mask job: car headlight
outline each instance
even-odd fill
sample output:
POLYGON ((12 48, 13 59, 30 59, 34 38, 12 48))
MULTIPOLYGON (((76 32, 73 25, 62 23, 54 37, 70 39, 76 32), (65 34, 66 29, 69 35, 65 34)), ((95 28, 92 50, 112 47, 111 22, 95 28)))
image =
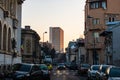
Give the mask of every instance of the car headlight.
POLYGON ((26 74, 27 77, 31 76, 29 75, 31 74, 26 74))

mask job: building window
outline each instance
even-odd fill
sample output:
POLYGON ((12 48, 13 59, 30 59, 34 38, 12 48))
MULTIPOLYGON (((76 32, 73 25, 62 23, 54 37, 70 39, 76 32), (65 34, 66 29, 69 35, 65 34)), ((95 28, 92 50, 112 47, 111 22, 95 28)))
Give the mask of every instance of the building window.
POLYGON ((120 15, 118 14, 107 13, 106 15, 105 13, 105 23, 117 21, 119 20, 120 15))
POLYGON ((2 8, 3 4, 3 0, 0 0, 0 5, 2 8))
POLYGON ((7 34, 7 29, 6 25, 4 25, 3 32, 3 50, 6 51, 6 46, 7 36, 6 38, 7 34))
POLYGON ((8 50, 10 53, 11 49, 11 31, 9 27, 8 34, 8 50))
POLYGON ((99 33, 98 32, 94 32, 93 35, 94 40, 92 40, 96 43, 100 42, 99 38, 100 39, 99 37, 99 33))
POLYGON ((95 9, 95 8, 99 8, 100 6, 99 7, 99 2, 93 2, 90 4, 90 8, 95 9))
POLYGON ((107 8, 106 3, 104 0, 102 3, 102 8, 105 9, 107 8))
POLYGON ((28 38, 28 40, 26 40, 26 51, 27 53, 31 53, 31 42, 28 38))
POLYGON ((99 18, 95 18, 94 20, 93 18, 93 24, 95 25, 100 24, 100 19, 99 18))
POLYGON ((107 8, 106 3, 106 1, 93 1, 91 2, 90 3, 90 8, 93 9, 101 8, 106 9, 107 8))
POLYGON ((10 5, 10 12, 12 16, 15 16, 16 14, 16 5, 17 1, 16 3, 17 0, 11 0, 10 5))
POLYGON ((4 8, 7 10, 11 10, 9 9, 10 7, 10 1, 12 0, 4 0, 3 2, 1 1, 0 0, 1 4, 4 4, 4 8))
POLYGON ((113 17, 109 17, 109 22, 114 22, 115 20, 115 18, 113 17))

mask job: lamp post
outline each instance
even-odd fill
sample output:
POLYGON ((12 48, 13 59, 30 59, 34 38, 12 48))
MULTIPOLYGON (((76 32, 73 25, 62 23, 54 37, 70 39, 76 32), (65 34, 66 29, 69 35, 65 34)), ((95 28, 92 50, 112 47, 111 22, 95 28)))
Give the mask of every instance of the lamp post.
MULTIPOLYGON (((42 48, 44 48, 44 34, 48 33, 46 31, 43 33, 43 37, 42 48)), ((40 61, 43 62, 43 58, 42 58, 45 54, 44 53, 44 49, 42 49, 41 56, 42 60, 40 61)))
POLYGON ((44 42, 44 34, 48 33, 45 31, 43 34, 43 44, 44 42))
POLYGON ((96 44, 95 45, 96 41, 95 40, 96 36, 94 31, 93 34, 93 64, 96 64, 96 48, 95 46, 96 44))
POLYGON ((44 34, 48 33, 45 31, 43 34, 43 41, 42 45, 44 48, 44 34))

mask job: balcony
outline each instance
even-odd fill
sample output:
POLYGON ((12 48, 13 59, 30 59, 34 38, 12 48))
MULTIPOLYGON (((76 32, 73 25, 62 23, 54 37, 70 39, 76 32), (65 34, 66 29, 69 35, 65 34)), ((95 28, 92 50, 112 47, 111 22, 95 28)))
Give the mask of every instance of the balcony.
POLYGON ((102 0, 89 0, 89 2, 101 1, 102 0))
POLYGON ((100 24, 98 25, 94 25, 88 29, 91 31, 95 30, 102 31, 100 30, 105 30, 105 26, 104 26, 100 24))
POLYGON ((103 48, 103 44, 101 42, 99 43, 95 43, 95 45, 92 43, 88 43, 86 46, 87 49, 99 49, 103 48))

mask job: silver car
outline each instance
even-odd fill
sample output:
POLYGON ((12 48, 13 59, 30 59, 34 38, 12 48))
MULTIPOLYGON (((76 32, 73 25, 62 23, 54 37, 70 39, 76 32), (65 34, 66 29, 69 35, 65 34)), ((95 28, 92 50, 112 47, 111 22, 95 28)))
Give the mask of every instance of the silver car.
POLYGON ((88 80, 95 79, 96 79, 96 74, 100 67, 100 65, 92 65, 88 71, 88 80))

